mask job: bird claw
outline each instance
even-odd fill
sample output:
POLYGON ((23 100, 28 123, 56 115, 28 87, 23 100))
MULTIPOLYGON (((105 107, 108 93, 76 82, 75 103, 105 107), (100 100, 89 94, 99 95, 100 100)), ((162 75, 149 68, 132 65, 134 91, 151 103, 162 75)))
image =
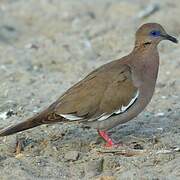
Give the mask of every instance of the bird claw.
POLYGON ((98 130, 99 135, 106 141, 106 145, 105 143, 104 147, 111 148, 116 148, 124 145, 122 144, 124 143, 119 142, 117 143, 113 141, 105 131, 102 131, 98 130))

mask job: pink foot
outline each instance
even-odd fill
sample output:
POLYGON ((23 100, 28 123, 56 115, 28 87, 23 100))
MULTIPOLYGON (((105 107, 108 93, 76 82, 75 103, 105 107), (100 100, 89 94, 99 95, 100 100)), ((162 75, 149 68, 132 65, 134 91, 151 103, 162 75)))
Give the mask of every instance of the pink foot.
POLYGON ((105 147, 117 147, 122 146, 122 144, 114 143, 113 141, 105 131, 97 130, 99 135, 106 141, 105 147))

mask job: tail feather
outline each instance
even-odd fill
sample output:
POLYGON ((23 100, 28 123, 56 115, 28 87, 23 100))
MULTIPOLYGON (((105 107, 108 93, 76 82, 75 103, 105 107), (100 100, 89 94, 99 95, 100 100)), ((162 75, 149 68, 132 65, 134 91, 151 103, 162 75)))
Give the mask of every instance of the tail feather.
POLYGON ((33 120, 35 119, 29 119, 25 121, 16 125, 11 126, 1 130, 0 133, 0 137, 2 136, 6 136, 11 135, 15 133, 29 129, 37 126, 41 125, 41 124, 35 121, 33 120))
POLYGON ((54 113, 49 113, 48 110, 45 111, 31 118, 27 119, 27 120, 16 125, 11 126, 4 129, 0 130, 0 137, 5 136, 11 135, 18 132, 33 128, 37 126, 39 126, 43 124, 47 124, 56 122, 60 120, 60 118, 50 118, 53 114, 54 113))
POLYGON ((0 137, 2 136, 6 136, 11 135, 18 132, 33 128, 34 127, 38 126, 45 123, 44 122, 43 119, 44 119, 43 115, 44 116, 43 112, 42 115, 40 112, 40 114, 28 119, 25 121, 15 125, 13 125, 9 127, 5 128, 0 131, 0 137))

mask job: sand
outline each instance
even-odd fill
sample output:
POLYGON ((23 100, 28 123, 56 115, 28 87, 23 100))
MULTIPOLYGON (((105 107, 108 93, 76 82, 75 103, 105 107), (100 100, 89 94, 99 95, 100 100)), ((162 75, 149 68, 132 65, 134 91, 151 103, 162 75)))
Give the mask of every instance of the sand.
MULTIPOLYGON (((0 85, 0 129, 7 126, 20 122, 42 110, 53 102, 67 89, 94 69, 112 60, 123 56, 132 50, 134 43, 134 33, 141 24, 147 22, 157 22, 163 25, 168 32, 176 37, 180 37, 180 0, 154 1, 150 0, 71 0, 0 0, 0 85)), ((0 179, 5 180, 15 179, 19 180, 46 179, 54 180, 58 179, 63 180, 95 179, 100 180, 173 180, 180 179, 180 69, 180 46, 164 40, 159 46, 161 64, 155 93, 151 102, 146 109, 135 119, 125 124, 120 125, 109 132, 116 141, 122 141, 126 146, 111 150, 103 147, 104 142, 99 138, 95 129, 91 129, 79 124, 62 124, 46 125, 15 135, 0 139, 0 179)))

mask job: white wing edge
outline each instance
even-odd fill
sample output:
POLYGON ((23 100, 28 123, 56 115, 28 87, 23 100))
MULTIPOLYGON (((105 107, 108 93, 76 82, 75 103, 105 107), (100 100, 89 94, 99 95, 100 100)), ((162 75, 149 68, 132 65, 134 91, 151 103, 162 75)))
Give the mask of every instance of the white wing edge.
POLYGON ((135 101, 139 95, 139 91, 137 91, 136 95, 133 97, 127 106, 123 106, 118 110, 113 113, 117 114, 122 113, 126 111, 135 101))
POLYGON ((98 121, 102 121, 108 118, 113 114, 119 114, 124 112, 135 102, 139 95, 139 91, 137 91, 136 94, 131 100, 127 106, 122 106, 121 108, 110 114, 108 114, 101 116, 102 117, 98 119, 98 121))
POLYGON ((64 117, 66 119, 74 121, 77 120, 84 119, 81 117, 79 117, 72 114, 60 114, 60 116, 64 117))
MULTIPOLYGON (((124 112, 135 102, 139 95, 139 91, 137 91, 136 95, 133 97, 127 106, 122 106, 121 108, 110 114, 103 113, 103 114, 96 118, 90 119, 87 120, 90 121, 97 119, 98 121, 102 121, 107 119, 108 118, 113 114, 119 114, 124 112)), ((83 117, 79 117, 74 115, 75 114, 60 114, 60 116, 64 117, 64 118, 72 121, 84 119, 83 117)))

